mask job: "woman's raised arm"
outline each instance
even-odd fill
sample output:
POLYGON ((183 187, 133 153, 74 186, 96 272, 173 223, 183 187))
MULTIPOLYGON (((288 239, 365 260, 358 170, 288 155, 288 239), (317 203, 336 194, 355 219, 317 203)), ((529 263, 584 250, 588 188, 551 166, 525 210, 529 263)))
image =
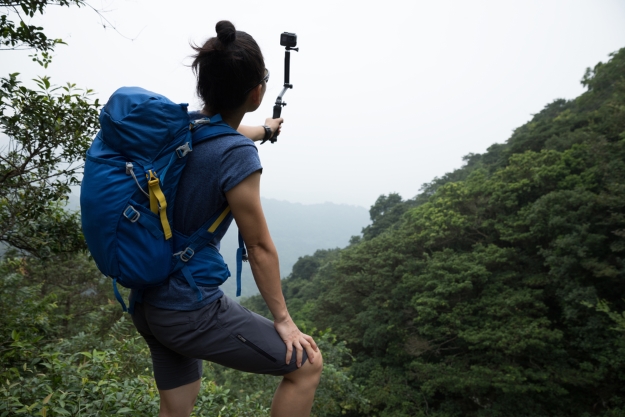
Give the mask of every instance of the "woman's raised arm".
MULTIPOLYGON (((247 137, 254 141, 259 141, 264 139, 265 135, 265 130, 263 126, 255 126, 239 125, 237 131, 247 137)), ((275 136, 277 130, 277 135, 279 135, 281 131, 281 126, 283 122, 283 118, 274 119, 270 118, 265 119, 265 124, 270 128, 272 132, 272 136, 275 136)))

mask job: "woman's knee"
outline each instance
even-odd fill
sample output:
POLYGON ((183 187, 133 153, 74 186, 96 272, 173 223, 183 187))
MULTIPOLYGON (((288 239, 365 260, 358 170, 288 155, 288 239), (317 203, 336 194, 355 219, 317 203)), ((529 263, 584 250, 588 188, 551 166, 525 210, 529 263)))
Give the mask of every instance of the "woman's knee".
POLYGON ((188 417, 191 413, 194 407, 195 402, 200 389, 201 379, 180 387, 168 390, 159 390, 160 398, 160 410, 159 417, 188 417))
POLYGON ((299 369, 284 376, 284 378, 295 383, 304 383, 308 385, 312 385, 317 386, 319 382, 323 368, 323 358, 320 350, 315 353, 313 361, 307 360, 304 363, 299 369))
MULTIPOLYGON (((320 378, 323 368, 323 357, 321 353, 321 350, 318 350, 315 354, 314 360, 315 361, 310 363, 312 366, 315 373, 317 373, 320 378)), ((311 361, 306 361, 309 362, 311 361)))

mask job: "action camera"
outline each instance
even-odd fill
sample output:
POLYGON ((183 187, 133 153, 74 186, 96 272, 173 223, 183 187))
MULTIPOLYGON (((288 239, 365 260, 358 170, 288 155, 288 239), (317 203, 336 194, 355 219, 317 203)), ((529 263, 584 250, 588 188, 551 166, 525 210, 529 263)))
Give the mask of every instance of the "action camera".
POLYGON ((289 47, 295 47, 297 44, 297 36, 295 33, 283 32, 281 35, 280 39, 280 43, 282 46, 289 47))

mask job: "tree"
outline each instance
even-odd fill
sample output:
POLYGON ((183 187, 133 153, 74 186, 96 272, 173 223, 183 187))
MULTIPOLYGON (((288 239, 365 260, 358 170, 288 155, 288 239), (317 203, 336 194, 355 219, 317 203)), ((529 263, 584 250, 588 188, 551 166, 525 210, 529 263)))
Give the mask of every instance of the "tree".
POLYGON ((45 34, 42 27, 30 25, 24 20, 23 16, 34 17, 36 13, 43 14, 46 7, 51 5, 68 6, 72 5, 81 6, 85 4, 83 0, 30 0, 22 1, 0 0, 0 6, 3 10, 0 16, 0 45, 3 45, 0 50, 11 50, 30 49, 34 50, 33 60, 46 67, 50 63, 51 58, 50 54, 58 44, 65 44, 61 39, 50 39, 45 34), (10 20, 12 16, 16 16, 19 20, 17 24, 12 20, 10 20))
POLYGON ((382 233, 394 224, 398 222, 404 212, 414 205, 414 201, 403 201, 401 196, 397 193, 390 193, 388 196, 384 195, 380 195, 369 211, 372 224, 362 229, 363 239, 370 239, 382 233))
MULTIPOLYGON (((37 89, 26 88, 18 79, 18 74, 11 74, 0 79, 0 129, 8 138, 9 144, 0 150, 0 240, 36 256, 46 256, 52 253, 66 252, 86 249, 80 231, 79 217, 62 211, 62 203, 70 192, 70 186, 79 184, 84 156, 93 135, 98 127, 98 100, 91 101, 92 90, 80 90, 73 84, 57 87, 53 86, 48 77, 41 77, 36 80, 37 89)), ((34 0, 21 2, 2 0, 0 6, 4 9, 0 21, 0 42, 8 49, 34 49, 33 60, 44 66, 50 63, 50 53, 63 40, 47 38, 42 28, 26 24, 22 15, 31 17, 38 13, 43 14, 46 7, 51 5, 70 6, 81 6, 85 4, 82 0, 64 0, 48 1, 34 0), (19 23, 13 22, 12 17, 17 17, 19 23)))

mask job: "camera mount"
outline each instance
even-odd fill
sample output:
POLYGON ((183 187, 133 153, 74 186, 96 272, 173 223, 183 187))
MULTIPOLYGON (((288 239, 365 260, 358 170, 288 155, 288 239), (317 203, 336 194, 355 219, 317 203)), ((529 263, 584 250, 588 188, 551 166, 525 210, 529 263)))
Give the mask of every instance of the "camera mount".
MULTIPOLYGON (((293 88, 293 86, 290 82, 290 50, 297 52, 300 50, 296 47, 297 43, 297 36, 295 33, 283 32, 280 39, 280 44, 285 47, 284 72, 284 81, 283 88, 277 98, 273 108, 273 119, 280 118, 282 107, 286 106, 287 103, 283 101, 284 94, 289 90, 293 88)), ((277 135, 274 135, 272 138, 263 140, 261 144, 265 143, 268 139, 273 145, 277 140, 277 135)))

